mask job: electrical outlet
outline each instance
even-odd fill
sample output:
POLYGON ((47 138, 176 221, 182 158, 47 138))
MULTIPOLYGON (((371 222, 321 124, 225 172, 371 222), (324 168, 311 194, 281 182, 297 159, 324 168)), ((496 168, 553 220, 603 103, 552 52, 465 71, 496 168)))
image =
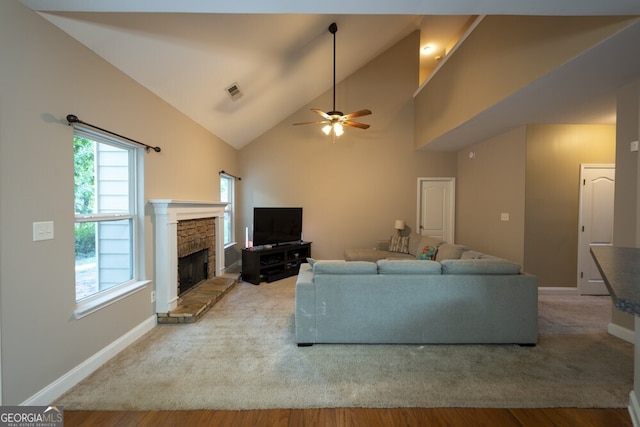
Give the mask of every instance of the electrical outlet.
POLYGON ((638 152, 639 150, 639 141, 637 140, 630 142, 630 151, 633 152, 638 152))
POLYGON ((151 303, 155 303, 156 301, 156 291, 151 291, 151 303))
POLYGON ((509 221, 509 213, 501 213, 501 218, 500 216, 501 221, 509 221))

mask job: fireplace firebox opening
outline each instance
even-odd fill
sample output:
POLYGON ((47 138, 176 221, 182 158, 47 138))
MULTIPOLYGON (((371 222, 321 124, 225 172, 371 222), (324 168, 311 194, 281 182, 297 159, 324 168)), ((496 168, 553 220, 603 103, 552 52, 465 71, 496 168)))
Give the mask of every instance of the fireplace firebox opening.
POLYGON ((209 259, 208 249, 203 249, 178 259, 178 296, 179 296, 204 280, 208 279, 208 257, 209 259))

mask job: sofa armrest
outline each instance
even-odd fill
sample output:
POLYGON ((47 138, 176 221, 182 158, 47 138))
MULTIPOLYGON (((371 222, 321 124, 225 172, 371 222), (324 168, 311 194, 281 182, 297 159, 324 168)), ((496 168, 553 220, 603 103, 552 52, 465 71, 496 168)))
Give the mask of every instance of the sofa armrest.
POLYGON ((313 282, 313 270, 307 265, 303 264, 297 279, 295 293, 295 326, 296 342, 300 344, 310 344, 315 342, 316 333, 315 304, 315 286, 313 282))

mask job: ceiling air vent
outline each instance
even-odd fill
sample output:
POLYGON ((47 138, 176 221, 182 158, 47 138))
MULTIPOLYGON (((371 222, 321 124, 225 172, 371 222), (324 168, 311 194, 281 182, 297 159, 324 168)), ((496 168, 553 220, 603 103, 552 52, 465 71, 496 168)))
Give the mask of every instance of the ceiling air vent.
POLYGON ((238 99, 242 96, 242 94, 237 83, 233 83, 225 89, 226 92, 230 97, 234 101, 238 99))

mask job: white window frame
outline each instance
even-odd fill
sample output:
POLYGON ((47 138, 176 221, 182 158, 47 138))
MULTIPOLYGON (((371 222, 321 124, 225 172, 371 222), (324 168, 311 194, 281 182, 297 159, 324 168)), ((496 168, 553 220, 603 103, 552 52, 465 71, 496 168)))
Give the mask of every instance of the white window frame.
POLYGON ((223 220, 223 230, 229 229, 229 235, 224 234, 224 244, 225 248, 236 244, 235 235, 235 177, 224 173, 220 173, 221 201, 224 202, 228 202, 224 209, 225 213, 223 220), (229 200, 222 200, 222 186, 223 180, 228 184, 228 190, 229 200), (228 227, 227 226, 227 221, 229 222, 228 227))
MULTIPOLYGON (((131 219, 131 228, 130 232, 131 244, 131 279, 89 296, 80 300, 76 300, 76 307, 74 311, 74 318, 80 319, 133 294, 140 292, 149 285, 150 280, 144 280, 144 234, 143 223, 144 202, 143 195, 144 183, 143 179, 144 175, 143 169, 144 151, 139 147, 121 140, 81 126, 74 126, 73 137, 82 137, 100 143, 114 146, 129 151, 129 212, 125 214, 119 213, 101 213, 85 215, 75 215, 75 223, 114 220, 131 219)), ((74 297, 76 296, 75 281, 74 282, 74 297)))

